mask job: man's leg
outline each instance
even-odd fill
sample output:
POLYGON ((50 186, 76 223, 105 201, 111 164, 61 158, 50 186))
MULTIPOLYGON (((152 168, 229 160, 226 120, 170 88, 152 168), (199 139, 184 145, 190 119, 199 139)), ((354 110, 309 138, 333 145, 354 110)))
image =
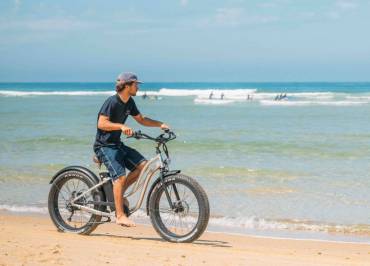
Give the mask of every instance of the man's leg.
POLYGON ((114 197, 116 212, 116 223, 122 225, 130 227, 136 226, 134 222, 133 222, 129 219, 128 218, 123 211, 123 196, 122 198, 123 192, 123 188, 125 184, 126 180, 126 176, 122 176, 113 182, 113 189, 114 197))
POLYGON ((112 178, 114 178, 113 185, 113 189, 114 199, 116 210, 116 223, 127 226, 135 226, 135 224, 124 214, 123 209, 123 188, 128 178, 126 179, 124 158, 126 154, 126 152, 122 150, 122 146, 116 147, 102 147, 96 151, 98 156, 102 161, 107 168, 112 178))
POLYGON ((120 177, 120 178, 113 182, 113 186, 115 205, 116 209, 117 223, 122 224, 128 226, 135 226, 135 225, 125 214, 123 210, 123 201, 127 201, 126 205, 128 203, 127 199, 122 196, 128 187, 136 181, 141 171, 145 165, 147 161, 144 161, 138 165, 135 169, 134 171, 130 172, 126 179, 125 175, 120 177))

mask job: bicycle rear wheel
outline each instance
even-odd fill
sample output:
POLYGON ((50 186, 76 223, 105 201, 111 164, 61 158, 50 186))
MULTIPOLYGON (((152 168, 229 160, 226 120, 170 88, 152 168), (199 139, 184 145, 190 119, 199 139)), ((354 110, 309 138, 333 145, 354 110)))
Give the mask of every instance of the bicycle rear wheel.
MULTIPOLYGON (((95 185, 85 174, 78 171, 71 170, 63 173, 55 179, 55 180, 52 184, 49 194, 48 203, 49 214, 54 224, 55 224, 59 231, 83 234, 90 234, 98 225, 101 220, 101 216, 95 215, 86 211, 78 209, 70 205, 72 200, 88 190, 95 185)), ((77 204, 98 210, 102 210, 105 208, 90 202, 99 202, 103 200, 104 196, 99 190, 93 190, 88 193, 76 201, 77 204)))
POLYGON ((207 195, 200 185, 192 178, 181 174, 177 174, 166 178, 164 183, 158 183, 150 196, 149 203, 150 216, 153 226, 160 236, 166 240, 172 242, 192 242, 201 236, 208 224, 210 210, 207 195), (165 192, 166 185, 172 207, 171 207, 165 192))

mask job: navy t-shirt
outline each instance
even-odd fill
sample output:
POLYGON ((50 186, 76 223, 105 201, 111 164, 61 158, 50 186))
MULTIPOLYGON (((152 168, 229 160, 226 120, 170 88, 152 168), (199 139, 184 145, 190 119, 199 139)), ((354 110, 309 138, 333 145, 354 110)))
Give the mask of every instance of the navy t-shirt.
MULTIPOLYGON (((124 124, 128 116, 128 115, 135 116, 140 114, 132 97, 125 103, 122 101, 118 94, 117 94, 110 97, 105 101, 98 114, 98 120, 100 115, 108 116, 110 122, 124 124)), ((121 130, 107 131, 102 130, 98 128, 97 129, 96 139, 94 145, 94 149, 103 146, 109 146, 116 145, 120 143, 120 137, 122 132, 121 130)))

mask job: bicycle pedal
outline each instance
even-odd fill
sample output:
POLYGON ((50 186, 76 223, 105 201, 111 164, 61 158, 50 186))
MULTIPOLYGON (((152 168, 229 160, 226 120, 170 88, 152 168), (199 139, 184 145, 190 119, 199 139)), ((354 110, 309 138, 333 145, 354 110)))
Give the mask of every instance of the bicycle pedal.
POLYGON ((99 175, 102 181, 104 178, 109 178, 109 176, 110 176, 108 172, 100 172, 99 175))

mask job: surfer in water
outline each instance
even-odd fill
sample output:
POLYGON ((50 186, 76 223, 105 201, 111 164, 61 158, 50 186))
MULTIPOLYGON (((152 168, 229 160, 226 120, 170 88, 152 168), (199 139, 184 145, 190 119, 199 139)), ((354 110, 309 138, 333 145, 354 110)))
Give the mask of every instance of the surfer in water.
POLYGON ((209 96, 209 99, 212 99, 213 95, 213 91, 212 90, 209 96))

